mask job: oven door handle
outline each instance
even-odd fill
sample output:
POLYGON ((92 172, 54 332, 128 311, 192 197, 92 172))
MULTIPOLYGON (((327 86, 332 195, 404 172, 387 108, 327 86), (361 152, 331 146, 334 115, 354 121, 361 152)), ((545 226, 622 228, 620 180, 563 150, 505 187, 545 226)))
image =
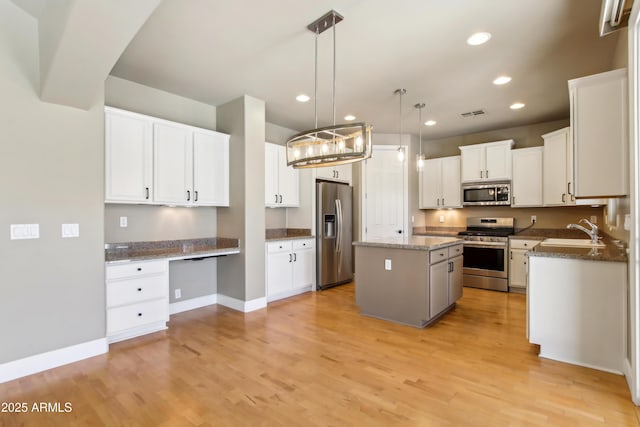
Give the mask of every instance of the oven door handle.
POLYGON ((503 242, 481 242, 469 241, 465 241, 463 242, 464 246, 470 246, 479 247, 494 248, 499 247, 506 248, 507 244, 503 242))

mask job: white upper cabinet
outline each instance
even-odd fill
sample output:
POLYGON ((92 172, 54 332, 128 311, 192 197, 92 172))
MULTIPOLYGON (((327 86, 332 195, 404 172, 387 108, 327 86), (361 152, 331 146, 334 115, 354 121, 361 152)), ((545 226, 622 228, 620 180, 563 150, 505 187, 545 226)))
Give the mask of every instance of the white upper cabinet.
POLYGON ((575 197, 597 197, 618 196, 627 195, 628 168, 627 163, 628 139, 627 134, 628 112, 627 75, 626 69, 621 69, 569 81, 572 138, 575 160, 575 197))
POLYGON ((113 108, 105 107, 105 150, 106 202, 119 203, 139 203, 165 205, 200 206, 229 206, 229 135, 113 108))
POLYGON ((341 165, 316 168, 316 178, 340 182, 344 182, 350 184, 352 183, 352 164, 345 164, 341 165))
POLYGON ((152 202, 152 121, 147 117, 106 107, 105 112, 105 202, 147 204, 152 202))
POLYGON ((511 151, 513 172, 512 173, 512 207, 533 207, 542 206, 543 202, 543 147, 533 147, 529 148, 517 149, 511 151))
POLYGON ((541 136, 544 140, 543 161, 543 206, 558 206, 575 205, 575 198, 572 193, 573 189, 573 154, 572 145, 569 140, 570 136, 570 128, 568 127, 541 136))
POLYGON ((295 207, 299 206, 299 175, 298 170, 286 165, 286 147, 280 145, 269 143, 265 143, 265 206, 270 207, 295 207))
POLYGON ((450 157, 431 159, 426 160, 419 178, 419 204, 421 209, 455 208, 461 206, 460 169, 460 156, 454 156, 450 157))
POLYGON ((513 139, 495 142, 458 147, 461 151, 461 182, 492 181, 511 180, 511 148, 514 143, 513 139))

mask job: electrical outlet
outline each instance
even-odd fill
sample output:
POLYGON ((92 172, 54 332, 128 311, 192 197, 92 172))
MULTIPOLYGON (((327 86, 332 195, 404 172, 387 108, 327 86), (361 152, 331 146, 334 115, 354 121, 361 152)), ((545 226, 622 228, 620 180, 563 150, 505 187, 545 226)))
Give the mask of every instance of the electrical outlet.
POLYGON ((591 223, 597 224, 597 216, 593 215, 591 216, 590 217, 590 222, 593 222, 591 223))
POLYGON ((177 289, 175 289, 175 299, 180 299, 181 297, 181 289, 179 288, 177 289))
POLYGON ((444 215, 440 215, 439 217, 439 221, 440 223, 444 223, 445 221, 445 217, 444 215))
POLYGON ((414 217, 412 214, 411 218, 411 222, 413 225, 414 221, 414 217))
POLYGON ((385 270, 392 270, 392 263, 391 259, 385 259, 385 270))
POLYGON ((531 215, 531 222, 534 223, 537 221, 537 216, 535 215, 531 215))
POLYGON ((122 228, 126 228, 128 225, 128 217, 124 216, 121 216, 119 219, 120 223, 120 227, 122 228))

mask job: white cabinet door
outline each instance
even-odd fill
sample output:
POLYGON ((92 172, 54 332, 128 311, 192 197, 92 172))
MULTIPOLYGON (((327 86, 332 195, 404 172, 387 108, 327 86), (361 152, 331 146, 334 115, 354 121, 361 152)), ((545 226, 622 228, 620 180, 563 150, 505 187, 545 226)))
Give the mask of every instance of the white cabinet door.
POLYGON ((316 178, 319 178, 333 181, 346 182, 351 184, 352 180, 352 164, 346 164, 333 167, 328 167, 316 168, 316 178))
POLYGON ((461 151, 461 182, 476 182, 484 179, 485 163, 485 148, 480 145, 478 146, 470 146, 460 147, 461 151))
POLYGON ((278 146, 267 142, 265 145, 265 206, 270 207, 275 207, 279 206, 279 195, 278 183, 279 165, 278 146))
POLYGON ((575 196, 580 197, 602 197, 627 195, 628 140, 627 135, 627 76, 626 69, 621 69, 569 81, 571 97, 571 127, 573 135, 572 139, 575 159, 575 196))
POLYGON ((459 156, 442 158, 441 169, 442 169, 441 180, 441 191, 442 205, 447 208, 451 208, 462 207, 461 198, 460 167, 461 158, 459 156))
POLYGON ((531 207, 542 206, 543 198, 542 180, 543 166, 543 147, 534 147, 521 149, 512 150, 512 165, 513 169, 512 190, 512 207, 531 207))
POLYGON ((449 296, 448 283, 448 270, 449 264, 445 261, 439 263, 430 265, 430 276, 429 280, 430 288, 430 319, 442 312, 448 305, 449 296))
POLYGON ((509 287, 520 288, 526 288, 527 278, 527 261, 526 250, 514 249, 510 250, 509 273, 509 287))
POLYGON ((543 161, 543 206, 561 206, 570 204, 571 200, 571 195, 567 194, 568 184, 567 178, 568 174, 567 165, 572 163, 572 159, 568 159, 567 152, 569 144, 569 128, 565 128, 560 130, 549 133, 542 136, 544 140, 543 161))
POLYGON ((335 169, 332 167, 321 167, 315 169, 316 173, 316 178, 326 179, 329 180, 333 180, 336 178, 335 173, 335 169))
POLYGON ((463 291, 463 256, 457 256, 449 259, 451 266, 448 279, 449 281, 449 293, 448 304, 451 305, 452 304, 462 297, 463 291))
POLYGON ((299 206, 299 172, 291 166, 287 166, 286 157, 286 147, 282 146, 277 146, 278 156, 278 186, 280 197, 280 205, 286 207, 295 207, 299 206))
POLYGON ((340 181, 347 182, 351 185, 352 179, 352 164, 346 164, 342 165, 339 165, 335 167, 336 173, 336 178, 340 181))
POLYGON ((494 145, 489 143, 486 147, 485 161, 486 163, 484 179, 491 180, 503 180, 511 178, 511 145, 501 144, 494 145))
POLYGON ((315 272, 314 263, 315 254, 311 241, 306 242, 307 247, 301 247, 302 242, 294 242, 293 257, 293 270, 292 285, 293 289, 306 288, 310 288, 314 283, 315 272))
POLYGON ((441 208, 441 199, 442 167, 442 163, 441 159, 429 159, 424 162, 423 169, 420 175, 419 188, 420 186, 420 208, 426 209, 433 208, 441 208))
POLYGON ((150 203, 152 199, 152 123, 147 118, 134 115, 121 114, 117 112, 105 110, 105 201, 121 203, 150 203))
POLYGON ((292 270, 293 258, 291 242, 267 243, 267 295, 272 296, 282 292, 290 291, 292 288, 292 270))
POLYGON ((154 126, 154 202, 161 203, 182 205, 191 203, 193 199, 192 189, 192 155, 191 132, 183 127, 157 123, 154 126))
POLYGON ((229 206, 229 156, 228 135, 215 132, 193 131, 193 204, 203 206, 229 206))

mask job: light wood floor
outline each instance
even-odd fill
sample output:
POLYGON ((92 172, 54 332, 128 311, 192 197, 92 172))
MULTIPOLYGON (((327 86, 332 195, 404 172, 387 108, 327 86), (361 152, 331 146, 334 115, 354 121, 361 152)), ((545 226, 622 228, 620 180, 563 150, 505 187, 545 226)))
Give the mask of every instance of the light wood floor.
POLYGON ((358 315, 352 284, 317 293, 309 293, 271 304, 266 309, 244 315, 219 305, 171 316, 170 330, 112 345, 109 354, 0 385, 0 402, 72 402, 72 413, 11 415, 0 412, 0 426, 80 425, 205 426, 309 425, 530 426, 639 426, 624 377, 538 358, 537 349, 525 339, 525 296, 465 288, 457 308, 428 329, 416 329, 358 315))

